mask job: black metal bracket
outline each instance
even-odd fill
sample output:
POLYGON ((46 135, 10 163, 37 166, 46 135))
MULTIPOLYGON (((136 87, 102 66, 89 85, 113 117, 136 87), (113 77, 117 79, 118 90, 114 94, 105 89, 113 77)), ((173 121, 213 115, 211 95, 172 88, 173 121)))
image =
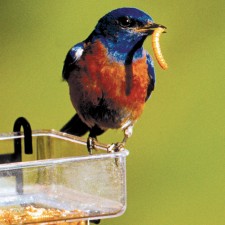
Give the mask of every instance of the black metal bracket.
MULTIPOLYGON (((23 127, 24 137, 24 142, 25 154, 31 154, 33 153, 32 142, 32 132, 31 127, 28 121, 23 117, 19 117, 15 122, 13 127, 13 131, 16 135, 20 136, 21 134, 21 127, 23 127)), ((19 137, 14 139, 14 153, 6 154, 0 154, 0 164, 16 162, 21 162, 22 160, 22 150, 21 137, 19 137)), ((18 170, 15 172, 16 171, 8 172, 10 171, 2 172, 1 172, 0 176, 15 176, 16 178, 16 187, 17 193, 22 194, 23 192, 23 175, 22 170, 18 170)))

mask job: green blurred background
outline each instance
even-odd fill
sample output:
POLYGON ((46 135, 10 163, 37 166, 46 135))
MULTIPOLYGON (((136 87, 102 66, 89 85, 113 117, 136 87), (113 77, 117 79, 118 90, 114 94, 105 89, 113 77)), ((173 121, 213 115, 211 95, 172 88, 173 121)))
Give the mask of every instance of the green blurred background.
MULTIPOLYGON (((127 148, 131 151, 127 161, 128 197, 128 205, 125 214, 120 217, 102 221, 102 225, 136 224, 163 225, 225 225, 225 217, 225 92, 224 88, 225 78, 225 27, 224 0, 205 1, 163 0, 159 1, 141 0, 116 0, 112 1, 82 0, 47 0, 32 1, 0 0, 0 69, 1 75, 0 132, 6 132, 11 131, 15 119, 20 116, 26 117, 30 122, 33 129, 52 128, 59 129, 75 113, 69 99, 67 82, 62 82, 61 74, 64 58, 69 48, 74 44, 86 38, 95 26, 99 18, 109 11, 119 7, 130 6, 139 8, 150 14, 156 22, 168 26, 168 33, 161 37, 161 45, 163 53, 169 65, 169 70, 163 72, 156 63, 157 83, 156 88, 150 100, 147 104, 143 115, 136 124, 133 137, 128 141, 127 148)), ((120 140, 122 136, 121 131, 109 131, 98 139, 102 142, 110 143, 120 140)), ((147 39, 144 46, 152 54, 151 40, 147 39)))

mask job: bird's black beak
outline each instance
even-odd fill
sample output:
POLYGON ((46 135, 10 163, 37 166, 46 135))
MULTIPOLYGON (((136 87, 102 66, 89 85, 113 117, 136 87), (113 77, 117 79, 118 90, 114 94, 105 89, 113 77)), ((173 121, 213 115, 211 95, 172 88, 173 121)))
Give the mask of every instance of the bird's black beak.
POLYGON ((166 29, 168 29, 164 26, 163 25, 151 22, 148 22, 146 25, 138 27, 136 30, 136 31, 141 33, 145 33, 149 35, 152 34, 155 29, 160 27, 164 29, 164 33, 166 33, 166 29))

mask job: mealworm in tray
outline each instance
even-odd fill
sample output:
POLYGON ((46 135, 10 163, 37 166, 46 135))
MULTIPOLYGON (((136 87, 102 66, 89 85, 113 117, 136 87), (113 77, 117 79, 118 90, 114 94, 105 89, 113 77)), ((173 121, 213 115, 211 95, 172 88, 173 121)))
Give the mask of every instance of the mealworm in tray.
POLYGON ((71 220, 77 218, 85 217, 85 215, 82 211, 78 210, 69 211, 65 210, 61 210, 52 208, 47 209, 43 208, 37 208, 33 206, 27 206, 27 207, 15 209, 0 209, 0 225, 6 225, 31 224, 29 225, 42 224, 43 221, 45 225, 49 224, 54 225, 59 224, 56 222, 54 224, 54 221, 63 221, 59 225, 84 225, 88 224, 84 221, 66 222, 65 221, 66 219, 71 220))

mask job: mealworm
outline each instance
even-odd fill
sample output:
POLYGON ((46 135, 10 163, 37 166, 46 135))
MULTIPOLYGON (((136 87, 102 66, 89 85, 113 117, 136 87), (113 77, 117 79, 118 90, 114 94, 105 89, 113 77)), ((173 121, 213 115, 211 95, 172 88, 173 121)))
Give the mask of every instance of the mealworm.
POLYGON ((166 70, 168 67, 168 66, 162 54, 159 41, 160 36, 165 30, 165 28, 159 27, 155 29, 152 35, 152 46, 155 57, 162 69, 166 70))

